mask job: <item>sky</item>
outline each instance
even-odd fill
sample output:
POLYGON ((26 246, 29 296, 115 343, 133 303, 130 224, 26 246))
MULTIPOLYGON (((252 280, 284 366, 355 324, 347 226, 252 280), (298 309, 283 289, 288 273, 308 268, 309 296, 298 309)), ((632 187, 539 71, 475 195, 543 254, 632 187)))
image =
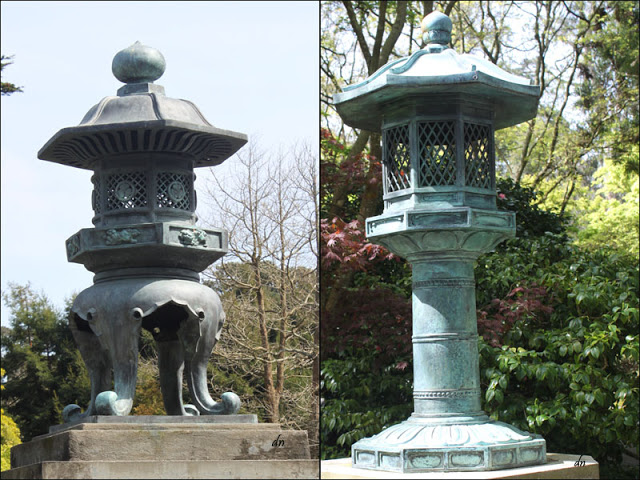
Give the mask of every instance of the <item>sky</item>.
MULTIPOLYGON (((37 152, 59 129, 78 125, 87 111, 104 97, 114 95, 121 84, 110 71, 114 55, 137 41, 158 49, 167 61, 164 75, 154 83, 164 86, 167 96, 193 101, 213 126, 247 134, 250 142, 257 141, 262 150, 272 151, 305 141, 317 152, 319 147, 319 2, 188 2, 184 1, 144 2, 1 2, 1 54, 14 57, 13 64, 3 70, 3 80, 23 87, 24 92, 1 97, 1 286, 4 293, 10 282, 23 285, 29 282, 34 290, 45 294, 60 310, 68 297, 92 285, 93 274, 79 264, 66 262, 65 240, 82 228, 92 228, 91 172, 37 159, 37 152)), ((197 170, 196 190, 201 191, 206 175, 197 170)), ((10 311, 2 304, 2 325, 8 325, 10 311)), ((218 169, 234 169, 232 157, 218 169)))

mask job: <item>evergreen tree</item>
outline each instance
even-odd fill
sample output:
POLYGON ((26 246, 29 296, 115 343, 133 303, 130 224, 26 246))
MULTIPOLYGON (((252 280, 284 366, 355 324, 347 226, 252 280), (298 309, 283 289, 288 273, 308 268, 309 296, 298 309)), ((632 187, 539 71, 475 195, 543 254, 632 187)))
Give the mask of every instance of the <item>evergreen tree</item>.
MULTIPOLYGON (((0 90, 2 95, 10 95, 17 92, 23 92, 22 87, 18 87, 14 84, 9 82, 1 82, 1 86, 0 90)), ((0 58, 0 71, 4 70, 5 67, 14 63, 10 60, 14 57, 12 56, 6 56, 2 55, 0 58)))
MULTIPOLYGON (((20 431, 15 422, 9 415, 5 415, 4 409, 0 409, 1 435, 0 441, 1 447, 1 466, 0 470, 3 471, 10 468, 10 451, 12 447, 21 443, 20 435, 20 431)), ((3 367, 0 371, 0 377, 5 378, 5 371, 3 367)), ((1 388, 3 391, 5 387, 3 383, 1 388)))
POLYGON ((62 408, 69 403, 88 404, 90 388, 87 374, 74 342, 65 316, 55 308, 44 294, 34 292, 30 284, 22 286, 10 283, 8 291, 3 293, 3 300, 11 312, 10 327, 2 330, 2 362, 7 371, 7 382, 2 397, 2 407, 16 420, 26 442, 36 435, 47 433, 49 426, 61 423, 62 408))

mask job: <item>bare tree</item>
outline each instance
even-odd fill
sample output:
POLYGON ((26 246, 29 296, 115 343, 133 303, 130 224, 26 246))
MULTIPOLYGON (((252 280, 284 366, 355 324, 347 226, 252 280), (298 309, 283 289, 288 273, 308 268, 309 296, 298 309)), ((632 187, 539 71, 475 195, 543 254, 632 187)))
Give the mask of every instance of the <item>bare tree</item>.
POLYGON ((227 316, 225 331, 214 355, 252 386, 258 395, 248 400, 263 411, 267 421, 310 430, 311 439, 317 438, 317 379, 312 378, 318 354, 317 339, 318 320, 317 241, 317 157, 307 145, 292 147, 289 151, 270 154, 260 151, 257 145, 251 143, 236 156, 234 172, 223 178, 213 170, 206 194, 214 216, 206 223, 227 229, 229 233, 229 254, 205 273, 215 288, 220 291, 227 316))

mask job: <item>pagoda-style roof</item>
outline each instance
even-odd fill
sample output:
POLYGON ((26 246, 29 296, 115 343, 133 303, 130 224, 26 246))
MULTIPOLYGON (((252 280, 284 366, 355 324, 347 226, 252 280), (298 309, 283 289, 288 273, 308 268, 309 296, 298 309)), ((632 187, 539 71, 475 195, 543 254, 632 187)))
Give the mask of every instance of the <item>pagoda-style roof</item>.
POLYGON ((152 83, 164 73, 164 59, 158 51, 137 43, 117 54, 114 59, 113 70, 115 77, 128 83, 119 89, 116 96, 107 96, 90 109, 78 126, 60 129, 38 152, 38 158, 80 168, 91 169, 96 159, 127 153, 159 152, 181 154, 194 157, 194 167, 214 166, 229 158, 247 142, 247 136, 241 133, 220 129, 211 125, 192 102, 165 96, 163 87, 152 83))
POLYGON ((519 124, 536 116, 540 87, 531 84, 528 79, 511 74, 486 60, 469 54, 459 54, 447 46, 450 39, 451 21, 439 12, 434 12, 424 19, 425 36, 433 40, 426 47, 409 56, 388 63, 362 82, 344 88, 342 93, 334 94, 333 101, 339 114, 347 125, 373 131, 380 131, 385 112, 397 101, 408 98, 419 104, 437 103, 447 94, 468 96, 470 100, 476 99, 492 106, 494 112, 495 130, 519 124))

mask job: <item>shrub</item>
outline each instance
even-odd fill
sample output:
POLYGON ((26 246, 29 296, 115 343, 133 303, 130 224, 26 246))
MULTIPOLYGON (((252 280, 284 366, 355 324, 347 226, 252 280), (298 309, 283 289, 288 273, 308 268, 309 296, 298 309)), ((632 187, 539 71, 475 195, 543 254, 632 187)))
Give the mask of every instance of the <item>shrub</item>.
MULTIPOLYGON (((638 450, 638 270, 637 263, 602 250, 589 252, 556 241, 554 234, 527 241, 512 241, 505 251, 491 254, 481 260, 478 288, 486 287, 486 291, 477 293, 482 298, 510 288, 506 295, 498 294, 479 310, 479 331, 483 337, 479 342, 481 378, 485 390, 484 409, 493 418, 545 436, 548 451, 591 455, 607 469, 620 465, 624 449, 638 450), (516 265, 522 274, 516 275, 516 265)), ((613 475, 621 475, 622 471, 614 469, 613 475)))
POLYGON ((412 374, 409 361, 381 364, 380 358, 382 354, 374 349, 358 349, 352 348, 343 351, 338 357, 323 361, 321 372, 322 412, 321 435, 321 459, 337 458, 350 456, 350 448, 353 443, 361 439, 378 433, 385 428, 405 420, 412 413, 412 374))
MULTIPOLYGON (((499 209, 516 211, 518 237, 503 243, 496 251, 479 257, 475 271, 478 314, 480 373, 484 393, 483 408, 493 418, 545 437, 548 451, 591 455, 600 462, 603 476, 620 477, 626 473, 618 467, 624 450, 638 450, 638 359, 639 341, 638 300, 639 276, 637 258, 617 255, 605 249, 587 250, 569 243, 563 219, 534 205, 536 192, 507 180, 499 180, 499 209)), ((409 269, 403 263, 386 261, 375 265, 392 266, 393 280, 371 267, 357 277, 350 299, 342 307, 342 315, 323 321, 321 392, 323 398, 321 434, 323 459, 348 456, 351 443, 406 419, 412 411, 412 361, 407 349, 397 347, 410 339, 409 269), (384 290, 381 286, 397 283, 400 288, 384 290), (405 320, 397 324, 398 311, 405 320)), ((638 470, 626 475, 636 479, 638 470)))

